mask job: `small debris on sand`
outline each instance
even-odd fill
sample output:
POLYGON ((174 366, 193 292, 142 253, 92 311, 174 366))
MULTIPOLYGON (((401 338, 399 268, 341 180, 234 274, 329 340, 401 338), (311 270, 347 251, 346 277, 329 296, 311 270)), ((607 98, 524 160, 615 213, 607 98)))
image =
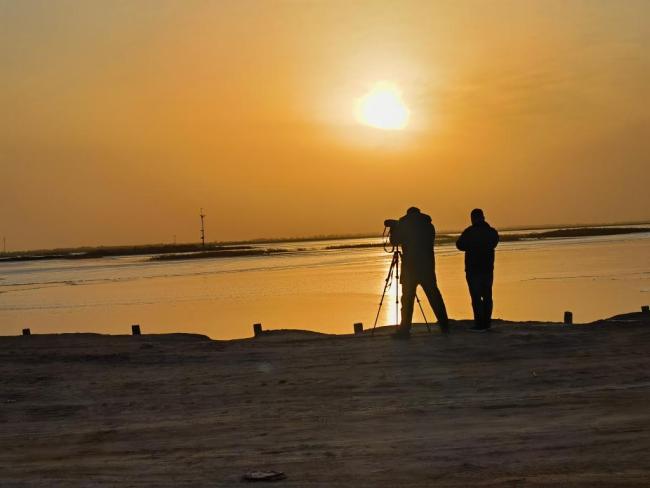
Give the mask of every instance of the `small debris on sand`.
POLYGON ((274 471, 250 471, 243 475, 242 478, 243 481, 251 482, 264 481, 278 481, 286 479, 286 475, 282 472, 274 471))

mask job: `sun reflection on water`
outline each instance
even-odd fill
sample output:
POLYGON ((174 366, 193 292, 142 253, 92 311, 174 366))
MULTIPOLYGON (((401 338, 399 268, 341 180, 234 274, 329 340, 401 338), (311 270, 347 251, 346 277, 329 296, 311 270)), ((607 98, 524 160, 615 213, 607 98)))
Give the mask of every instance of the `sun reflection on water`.
POLYGON ((400 317, 399 315, 400 309, 399 301, 396 302, 396 295, 399 291, 399 285, 394 278, 387 292, 387 297, 384 299, 387 300, 386 314, 385 317, 386 324, 395 325, 399 323, 400 317))
MULTIPOLYGON (((380 317, 380 323, 377 325, 395 325, 399 323, 400 315, 399 317, 400 307, 398 298, 396 302, 396 296, 399 297, 399 283, 394 275, 386 291, 382 307, 382 313, 380 317)), ((384 277, 387 275, 390 264, 390 261, 386 267, 386 271, 384 277)), ((382 281, 382 289, 386 282, 382 281)))

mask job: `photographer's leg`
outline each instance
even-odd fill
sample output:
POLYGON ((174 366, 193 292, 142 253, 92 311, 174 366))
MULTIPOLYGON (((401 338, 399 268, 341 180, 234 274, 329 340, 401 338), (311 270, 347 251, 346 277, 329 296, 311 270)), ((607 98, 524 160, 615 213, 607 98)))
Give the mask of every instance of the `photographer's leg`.
POLYGON ((483 318, 484 314, 483 294, 483 289, 482 285, 483 281, 480 274, 472 273, 466 273, 466 278, 470 295, 474 317, 474 329, 484 329, 485 327, 483 318))
POLYGON ((483 322, 485 327, 488 328, 491 326, 491 321, 493 306, 492 290, 493 282, 493 273, 487 273, 483 278, 482 288, 483 304, 483 322))
POLYGON ((448 317, 445 304, 439 288, 437 287, 437 283, 434 276, 434 278, 423 284, 423 288, 436 317, 438 324, 443 332, 446 332, 448 327, 448 317))
POLYGON ((402 280, 401 313, 401 322, 398 330, 408 333, 411 327, 417 282, 413 280, 403 277, 402 280))

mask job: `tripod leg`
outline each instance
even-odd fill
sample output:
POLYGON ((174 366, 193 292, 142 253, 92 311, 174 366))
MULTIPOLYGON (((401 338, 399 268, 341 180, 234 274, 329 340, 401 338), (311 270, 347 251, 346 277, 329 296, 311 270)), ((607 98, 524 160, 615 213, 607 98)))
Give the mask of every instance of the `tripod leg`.
POLYGON ((394 254, 394 258, 396 263, 395 270, 396 268, 396 277, 395 298, 395 302, 396 328, 400 326, 399 313, 400 308, 399 297, 400 277, 399 262, 400 252, 396 251, 394 254))
POLYGON ((426 326, 429 333, 430 332, 431 332, 430 324, 428 322, 421 303, 417 293, 416 293, 415 297, 419 307, 426 326))
POLYGON ((393 270, 396 264, 395 256, 392 261, 389 269, 388 274, 385 280, 385 284, 380 301, 378 309, 372 330, 371 335, 373 335, 378 321, 379 316, 387 290, 389 286, 392 281, 393 274, 393 270))

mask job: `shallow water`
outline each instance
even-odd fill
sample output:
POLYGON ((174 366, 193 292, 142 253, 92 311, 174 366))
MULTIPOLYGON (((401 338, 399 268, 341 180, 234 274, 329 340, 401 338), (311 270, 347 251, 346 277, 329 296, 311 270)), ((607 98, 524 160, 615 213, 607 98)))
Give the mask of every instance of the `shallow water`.
MULTIPOLYGON (((35 333, 76 332, 130 333, 130 324, 140 324, 144 333, 197 332, 219 339, 250 336, 253 322, 261 322, 265 328, 302 328, 326 332, 351 333, 353 322, 363 322, 366 329, 373 325, 391 256, 379 248, 336 250, 325 250, 326 246, 352 242, 345 240, 281 244, 297 252, 267 256, 161 262, 148 262, 147 257, 137 256, 69 261, 64 260, 0 263, 0 335, 14 335, 27 326, 35 333)), ((639 310, 641 305, 650 303, 650 233, 645 234, 503 243, 497 249, 494 292, 496 317, 512 320, 538 320, 561 321, 565 310, 573 310, 575 322, 587 322, 619 313, 639 310)), ((452 318, 469 318, 471 310, 464 277, 462 255, 452 245, 443 245, 436 248, 438 283, 452 318)), ((396 323, 395 289, 391 286, 379 317, 379 325, 396 323)), ((421 291, 427 319, 433 321, 433 315, 421 291)), ((372 242, 378 239, 358 239, 353 242, 372 242)), ((416 306, 415 321, 422 321, 416 306)))

